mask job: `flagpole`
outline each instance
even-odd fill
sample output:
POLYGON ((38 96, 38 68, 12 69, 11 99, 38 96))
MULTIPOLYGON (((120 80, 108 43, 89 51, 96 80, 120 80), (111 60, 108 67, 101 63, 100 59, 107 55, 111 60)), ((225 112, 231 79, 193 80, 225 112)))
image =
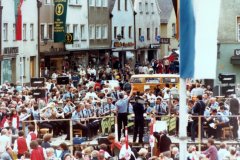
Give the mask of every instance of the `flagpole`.
POLYGON ((186 102, 187 98, 186 91, 186 79, 180 78, 180 99, 179 116, 179 140, 180 160, 186 160, 187 158, 186 154, 187 152, 187 127, 188 121, 187 110, 187 106, 186 102))

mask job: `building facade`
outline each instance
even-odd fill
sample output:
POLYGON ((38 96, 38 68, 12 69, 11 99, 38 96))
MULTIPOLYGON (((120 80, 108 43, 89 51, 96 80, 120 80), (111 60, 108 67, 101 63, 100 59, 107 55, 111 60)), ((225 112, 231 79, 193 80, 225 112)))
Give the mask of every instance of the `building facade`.
POLYGON ((38 67, 37 63, 38 59, 37 40, 37 1, 24 1, 21 8, 22 12, 22 41, 16 41, 16 16, 17 8, 14 0, 2 0, 2 4, 3 8, 2 13, 2 39, 1 62, 1 83, 7 81, 15 83, 17 81, 25 83, 29 83, 31 77, 36 77, 38 74, 38 67))
POLYGON ((158 0, 159 4, 158 2, 161 12, 160 11, 161 19, 161 38, 163 39, 167 39, 166 44, 165 43, 161 44, 161 58, 165 57, 163 56, 168 56, 172 51, 174 49, 178 49, 178 41, 176 38, 176 17, 172 2, 172 0, 158 0))
POLYGON ((111 17, 110 13, 108 0, 89 0, 88 3, 88 20, 89 40, 88 61, 90 66, 98 66, 101 64, 108 64, 109 62, 111 49, 111 39, 112 41, 111 34, 111 17))
MULTIPOLYGON (((240 56, 239 58, 240 52, 240 1, 238 0, 223 0, 225 1, 221 1, 221 7, 219 24, 218 39, 219 44, 218 45, 218 51, 217 72, 217 76, 218 76, 219 73, 232 73, 236 74, 236 82, 239 83, 240 81, 240 56)), ((217 77, 216 78, 215 85, 219 84, 218 77, 217 77)))
POLYGON ((137 14, 136 15, 136 37, 137 61, 143 63, 148 63, 152 61, 152 59, 158 59, 160 56, 160 26, 160 9, 157 0, 135 0, 134 4, 134 8, 137 14))
POLYGON ((112 17, 112 47, 112 60, 114 68, 117 68, 119 62, 122 66, 126 63, 131 64, 129 65, 133 67, 135 62, 135 27, 134 22, 135 20, 134 15, 135 17, 134 7, 132 1, 133 0, 114 0, 110 2, 110 6, 112 17))

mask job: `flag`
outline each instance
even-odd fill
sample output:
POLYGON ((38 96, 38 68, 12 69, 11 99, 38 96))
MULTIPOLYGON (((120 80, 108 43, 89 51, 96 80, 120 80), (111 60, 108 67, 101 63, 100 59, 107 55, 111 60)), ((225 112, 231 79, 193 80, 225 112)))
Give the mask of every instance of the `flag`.
POLYGON ((216 76, 217 50, 217 44, 218 26, 219 20, 220 6, 221 0, 181 0, 180 3, 180 77, 183 78, 206 79, 214 79, 216 76))
POLYGON ((23 0, 15 0, 16 8, 16 40, 22 40, 22 13, 21 9, 23 2, 23 0))

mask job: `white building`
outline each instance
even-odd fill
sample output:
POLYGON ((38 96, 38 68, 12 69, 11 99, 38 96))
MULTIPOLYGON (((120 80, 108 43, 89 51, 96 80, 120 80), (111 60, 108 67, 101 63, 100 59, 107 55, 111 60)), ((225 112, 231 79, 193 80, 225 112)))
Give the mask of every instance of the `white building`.
POLYGON ((160 54, 160 43, 159 45, 160 37, 160 9, 157 0, 135 0, 134 4, 134 8, 137 13, 136 18, 136 43, 138 52, 137 55, 137 61, 144 63, 151 62, 152 59, 158 59, 160 54))
POLYGON ((133 64, 135 61, 135 53, 134 49, 135 45, 134 38, 134 7, 132 1, 133 0, 112 0, 114 1, 110 1, 110 9, 112 8, 111 14, 113 15, 112 20, 112 44, 114 49, 112 50, 113 52, 113 61, 115 60, 114 57, 118 57, 120 62, 123 64, 128 63, 133 66, 133 64))
POLYGON ((21 81, 21 76, 23 73, 23 82, 26 83, 30 82, 30 77, 35 77, 38 73, 38 69, 37 63, 38 59, 37 44, 37 1, 33 0, 23 1, 22 10, 22 41, 16 41, 16 31, 15 8, 15 4, 14 0, 2 0, 2 4, 3 8, 2 13, 2 49, 1 54, 2 52, 1 61, 1 84, 5 81, 14 82, 21 81))
POLYGON ((69 45, 66 45, 66 50, 71 51, 72 59, 71 61, 77 63, 75 64, 80 64, 82 63, 82 59, 80 58, 79 57, 81 51, 84 50, 88 50, 89 48, 89 42, 88 23, 88 2, 87 0, 81 1, 83 0, 69 0, 68 3, 67 15, 66 20, 66 32, 69 33, 73 33, 74 37, 74 43, 69 45))

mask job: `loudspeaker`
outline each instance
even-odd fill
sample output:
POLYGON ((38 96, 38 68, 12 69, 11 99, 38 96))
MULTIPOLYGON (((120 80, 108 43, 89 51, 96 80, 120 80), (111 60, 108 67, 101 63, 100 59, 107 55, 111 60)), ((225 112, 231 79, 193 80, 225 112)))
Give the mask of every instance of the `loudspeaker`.
POLYGON ((223 86, 225 87, 221 87, 222 93, 222 94, 226 96, 226 97, 230 95, 235 94, 235 86, 223 86))
POLYGON ((44 87, 45 85, 45 78, 31 78, 31 87, 44 87))
POLYGON ((98 145, 100 145, 104 143, 104 144, 109 145, 110 145, 110 143, 107 137, 102 137, 98 138, 98 145))
POLYGON ((62 85, 70 84, 69 83, 69 77, 57 77, 57 84, 62 85))
POLYGON ((219 78, 219 82, 220 80, 222 84, 234 84, 236 81, 236 74, 222 74, 220 73, 218 77, 219 78))
POLYGON ((32 94, 33 98, 45 98, 46 94, 44 89, 34 89, 36 90, 32 90, 32 94))

